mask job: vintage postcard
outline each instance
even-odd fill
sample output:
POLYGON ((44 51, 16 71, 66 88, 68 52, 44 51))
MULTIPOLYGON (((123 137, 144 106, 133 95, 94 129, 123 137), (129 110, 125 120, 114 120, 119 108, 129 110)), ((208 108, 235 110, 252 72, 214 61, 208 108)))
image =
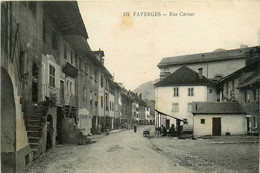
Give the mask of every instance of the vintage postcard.
POLYGON ((157 1, 114 1, 110 0, 92 1, 79 0, 77 1, 1 1, 1 172, 55 173, 59 172, 80 173, 105 173, 109 172, 150 173, 161 172, 165 173, 194 172, 259 172, 260 80, 260 0, 243 1, 239 0, 157 1))

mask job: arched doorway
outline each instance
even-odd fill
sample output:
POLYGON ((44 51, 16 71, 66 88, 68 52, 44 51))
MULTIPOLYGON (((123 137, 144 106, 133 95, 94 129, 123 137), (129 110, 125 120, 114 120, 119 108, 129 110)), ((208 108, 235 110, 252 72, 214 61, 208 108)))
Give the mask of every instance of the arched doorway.
POLYGON ((54 133, 53 126, 53 119, 51 115, 49 114, 47 117, 47 132, 46 147, 46 151, 52 148, 53 146, 53 131, 54 133))
POLYGON ((8 73, 5 69, 1 67, 1 166, 2 164, 1 172, 15 172, 16 166, 16 162, 15 158, 16 148, 16 109, 15 105, 14 96, 13 85, 10 77, 8 73))

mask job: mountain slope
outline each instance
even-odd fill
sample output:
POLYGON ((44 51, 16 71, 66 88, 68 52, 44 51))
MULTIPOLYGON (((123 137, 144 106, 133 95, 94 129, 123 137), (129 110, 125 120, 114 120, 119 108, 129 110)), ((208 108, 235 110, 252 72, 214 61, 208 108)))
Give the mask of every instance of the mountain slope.
POLYGON ((155 96, 154 91, 154 87, 153 85, 157 80, 153 81, 149 81, 144 83, 140 85, 135 89, 132 91, 136 93, 141 93, 142 95, 142 99, 154 100, 155 96))

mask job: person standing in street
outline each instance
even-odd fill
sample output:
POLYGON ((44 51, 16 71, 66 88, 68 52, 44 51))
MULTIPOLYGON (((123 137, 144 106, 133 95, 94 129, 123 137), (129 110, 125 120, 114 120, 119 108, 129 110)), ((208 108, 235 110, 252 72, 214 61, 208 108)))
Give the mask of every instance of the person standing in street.
POLYGON ((134 126, 134 131, 136 134, 137 129, 137 125, 135 121, 134 126))

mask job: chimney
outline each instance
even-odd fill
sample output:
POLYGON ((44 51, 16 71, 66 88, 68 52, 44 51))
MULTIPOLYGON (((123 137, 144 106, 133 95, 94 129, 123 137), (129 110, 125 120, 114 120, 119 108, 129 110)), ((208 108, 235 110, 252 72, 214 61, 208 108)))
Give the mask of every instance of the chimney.
POLYGON ((199 73, 199 79, 203 79, 203 68, 200 68, 198 69, 199 73))
POLYGON ((139 98, 140 96, 140 101, 142 98, 142 94, 140 92, 139 98))

